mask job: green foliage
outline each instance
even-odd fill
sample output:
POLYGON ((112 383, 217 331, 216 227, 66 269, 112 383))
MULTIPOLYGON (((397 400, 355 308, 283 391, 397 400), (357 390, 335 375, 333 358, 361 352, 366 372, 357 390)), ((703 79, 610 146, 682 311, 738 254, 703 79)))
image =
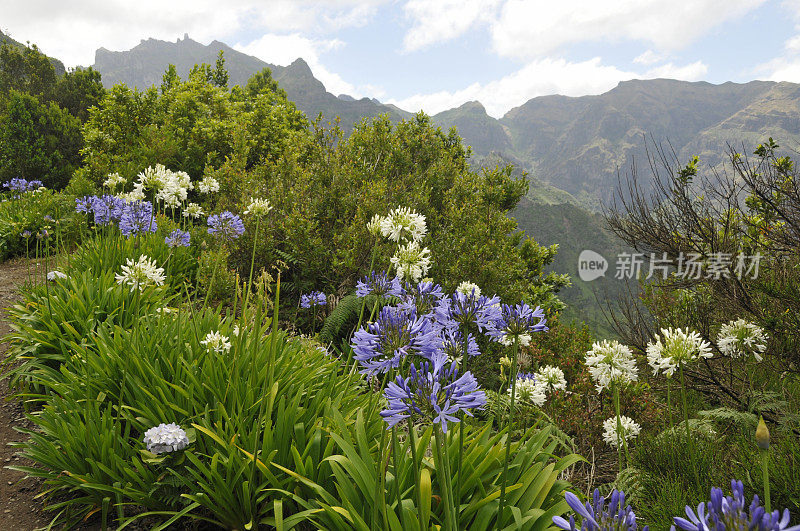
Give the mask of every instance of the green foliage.
POLYGON ((57 80, 57 76, 53 66, 45 55, 41 53, 35 45, 19 48, 4 42, 0 47, 0 94, 8 94, 13 90, 47 98, 52 92, 57 80))
POLYGON ((59 79, 54 89, 52 100, 83 123, 87 121, 90 108, 99 104, 105 94, 105 90, 101 82, 101 74, 90 67, 86 69, 72 69, 59 79))
POLYGON ((186 171, 196 180, 203 175, 207 167, 218 168, 237 150, 246 156, 249 166, 266 157, 277 157, 285 148, 292 135, 304 133, 306 121, 281 92, 273 91, 269 84, 261 84, 258 90, 247 91, 237 86, 229 91, 225 88, 227 74, 223 67, 224 61, 218 62, 215 69, 203 64, 194 68, 187 81, 181 81, 173 67, 166 71, 160 92, 155 87, 142 92, 120 85, 114 86, 91 113, 84 129, 86 147, 83 153, 87 162, 80 172, 98 184, 109 174, 116 171, 130 180, 146 167, 159 163, 175 171, 186 171))
POLYGON ((6 259, 15 256, 27 256, 31 257, 42 256, 48 252, 52 254, 71 248, 79 240, 83 227, 81 218, 74 210, 74 197, 69 194, 56 193, 50 190, 32 193, 26 193, 19 197, 11 197, 6 201, 0 203, 0 258, 6 259), (36 237, 44 230, 48 231, 49 236, 45 241, 36 237), (29 236, 24 236, 25 231, 31 232, 29 236), (49 216, 53 220, 46 220, 44 216, 49 216))
POLYGON ((378 298, 373 295, 369 295, 363 298, 359 298, 354 294, 350 294, 339 300, 336 306, 325 319, 323 326, 319 333, 319 340, 324 344, 332 344, 338 346, 349 339, 359 322, 359 317, 362 317, 362 322, 367 322, 374 307, 376 312, 380 311, 381 306, 375 307, 379 302, 378 298))
POLYGON ((4 126, 0 131, 0 181, 4 182, 15 177, 22 177, 30 180, 41 179, 47 187, 62 187, 67 184, 73 172, 81 163, 79 153, 82 143, 80 128, 80 121, 65 110, 52 103, 41 103, 36 97, 12 90, 0 110, 0 120, 4 121, 4 126))
MULTIPOLYGON (((368 437, 361 416, 350 428, 339 415, 334 420, 332 436, 336 443, 338 453, 329 458, 334 476, 333 489, 327 488, 296 470, 286 471, 303 483, 306 488, 303 493, 291 497, 307 512, 309 520, 322 529, 368 529, 376 527, 395 530, 419 529, 418 510, 415 500, 415 477, 410 449, 411 438, 406 436, 399 452, 397 470, 390 466, 384 490, 377 482, 381 475, 382 459, 377 459, 377 439, 368 437), (399 482, 400 503, 394 495, 395 482, 399 482)), ((558 459, 554 454, 560 445, 547 429, 531 428, 524 433, 519 441, 512 442, 512 458, 509 481, 509 502, 514 508, 514 521, 500 522, 515 529, 548 529, 552 523, 552 516, 563 514, 568 508, 562 495, 567 485, 558 476, 580 459, 574 454, 558 459)), ((465 529, 486 530, 495 528, 506 438, 501 434, 492 434, 490 425, 466 429, 462 471, 464 475, 461 497, 456 503, 460 517, 458 526, 465 529)), ((429 498, 440 499, 442 494, 437 488, 443 481, 431 458, 425 457, 423 470, 428 472, 433 489, 424 491, 423 505, 430 507, 430 523, 441 526, 444 522, 443 503, 429 504, 429 498)), ((449 437, 446 452, 452 470, 457 470, 458 437, 449 437)), ((425 455, 432 437, 432 428, 428 428, 417 438, 417 455, 425 455)), ((457 471, 452 482, 459 480, 457 471)))

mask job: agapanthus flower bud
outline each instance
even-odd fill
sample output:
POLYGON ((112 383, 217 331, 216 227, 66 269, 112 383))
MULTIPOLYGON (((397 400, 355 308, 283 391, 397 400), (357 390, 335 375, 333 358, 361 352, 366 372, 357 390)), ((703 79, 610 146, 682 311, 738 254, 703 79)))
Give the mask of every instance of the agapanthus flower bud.
POLYGON ((770 433, 762 416, 760 419, 756 431, 755 436, 758 447, 762 450, 768 450, 770 445, 770 433))

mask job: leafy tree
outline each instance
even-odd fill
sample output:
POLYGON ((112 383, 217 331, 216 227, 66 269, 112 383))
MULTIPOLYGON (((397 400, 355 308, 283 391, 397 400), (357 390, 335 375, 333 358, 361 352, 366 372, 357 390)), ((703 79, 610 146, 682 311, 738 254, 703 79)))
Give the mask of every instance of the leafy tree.
POLYGON ((154 88, 144 91, 132 90, 123 85, 116 85, 104 96, 97 108, 92 110, 84 130, 86 145, 84 152, 86 162, 80 174, 99 184, 108 173, 116 171, 127 177, 133 177, 145 167, 158 163, 164 164, 172 169, 185 171, 195 178, 201 178, 207 167, 218 168, 235 149, 243 149, 248 155, 247 167, 251 167, 263 158, 274 157, 284 149, 285 142, 294 134, 307 135, 305 118, 285 96, 282 91, 273 90, 272 84, 264 83, 256 90, 245 90, 237 86, 228 91, 224 88, 226 76, 221 56, 216 69, 203 65, 193 68, 186 82, 180 79, 172 66, 165 73, 160 91, 154 88))
POLYGON ((20 48, 4 42, 0 47, 0 94, 8 94, 12 89, 47 99, 51 97, 57 81, 55 70, 47 57, 39 51, 36 45, 20 48))
POLYGON ((101 82, 101 74, 90 67, 86 69, 72 69, 58 79, 52 94, 52 100, 78 118, 84 123, 88 118, 90 108, 99 104, 105 94, 105 90, 101 82))
POLYGON ((12 89, 2 110, 0 118, 5 125, 0 130, 0 181, 6 181, 11 178, 22 177, 29 179, 41 179, 47 187, 62 187, 68 182, 73 172, 80 164, 79 152, 82 142, 79 120, 54 103, 41 103, 37 98, 12 89))

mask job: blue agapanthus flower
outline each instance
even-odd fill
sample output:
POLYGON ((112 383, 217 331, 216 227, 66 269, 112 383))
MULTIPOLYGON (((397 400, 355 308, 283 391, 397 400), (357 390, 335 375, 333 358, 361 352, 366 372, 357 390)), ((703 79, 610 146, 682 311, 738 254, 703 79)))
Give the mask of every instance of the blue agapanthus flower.
POLYGON ((3 187, 18 193, 23 193, 27 191, 35 190, 43 186, 42 180, 33 180, 29 181, 23 178, 13 178, 3 184, 3 187))
POLYGON ((91 211, 93 198, 95 196, 86 196, 75 199, 76 205, 76 212, 88 213, 91 211))
POLYGON ((536 332, 547 331, 546 321, 543 310, 538 306, 534 309, 523 302, 516 305, 502 305, 501 310, 490 323, 487 334, 495 340, 506 345, 512 344, 515 339, 522 345, 527 345, 530 341, 532 333, 536 332))
POLYGON ((480 351, 475 337, 471 334, 467 334, 467 339, 465 343, 463 334, 458 329, 448 328, 445 327, 440 329, 440 350, 446 354, 450 360, 461 360, 480 355, 480 351))
MULTIPOLYGON (((124 205, 121 210, 119 225, 120 230, 124 235, 129 236, 147 232, 155 232, 157 229, 157 225, 153 215, 152 204, 144 201, 135 201, 124 205)), ((112 215, 118 205, 111 205, 112 215)))
POLYGON ((751 503, 747 505, 744 495, 743 482, 732 479, 731 485, 732 495, 724 496, 722 489, 716 487, 711 489, 710 501, 699 504, 695 510, 690 506, 686 506, 685 510, 687 518, 677 517, 672 518, 675 524, 671 529, 675 531, 676 527, 686 531, 723 531, 744 529, 755 531, 800 531, 800 525, 789 526, 790 516, 788 509, 784 510, 783 515, 777 509, 769 513, 762 507, 758 495, 754 496, 751 503))
MULTIPOLYGON (((576 495, 569 491, 565 492, 565 501, 582 520, 579 524, 576 524, 575 515, 571 515, 569 521, 560 516, 553 516, 553 523, 561 529, 568 531, 637 531, 636 517, 630 505, 625 506, 625 495, 623 491, 613 490, 606 504, 606 498, 600 496, 599 489, 595 489, 592 501, 582 503, 576 495)), ((642 531, 648 531, 649 527, 645 526, 642 531)))
POLYGON ((171 247, 188 247, 190 243, 191 236, 189 232, 180 230, 181 229, 174 229, 165 239, 165 244, 171 247))
POLYGON ((421 362, 419 369, 412 363, 409 369, 409 377, 397 376, 395 381, 389 383, 384 392, 388 402, 387 408, 380 413, 390 428, 408 417, 430 423, 439 423, 446 434, 449 422, 459 422, 458 413, 462 412, 472 417, 472 409, 484 407, 487 398, 471 373, 467 372, 459 377, 458 362, 448 362, 446 355, 440 351, 430 360, 421 362))
POLYGON ((354 357, 363 367, 362 373, 373 375, 386 372, 393 368, 399 367, 403 357, 416 355, 429 360, 439 347, 438 329, 434 327, 429 319, 424 317, 417 317, 414 311, 397 307, 385 306, 379 312, 375 322, 369 324, 366 329, 362 327, 353 336, 354 357))
POLYGON ((120 220, 125 209, 126 204, 123 199, 109 195, 102 196, 87 196, 76 199, 76 212, 93 213, 93 220, 96 225, 105 225, 114 220, 120 220))
POLYGON ((323 292, 319 291, 315 291, 308 294, 301 295, 300 300, 300 306, 305 309, 308 309, 317 306, 324 306, 327 302, 327 297, 323 292))
POLYGON ((395 278, 391 278, 385 273, 372 271, 369 275, 365 276, 363 280, 358 281, 356 287, 356 293, 357 297, 365 297, 370 294, 380 297, 386 296, 392 290, 395 283, 399 286, 399 281, 395 278))
POLYGON ((244 232, 244 225, 240 217, 228 211, 225 211, 219 214, 209 216, 207 221, 208 227, 208 233, 214 235, 222 237, 226 240, 231 241, 241 236, 244 232))
POLYGON ((476 297, 471 294, 456 292, 450 296, 443 298, 439 301, 435 310, 435 319, 443 326, 452 328, 467 327, 471 324, 477 325, 480 330, 486 330, 493 321, 499 316, 500 300, 498 296, 488 297, 481 295, 476 297))
POLYGON ((432 282, 420 282, 416 284, 408 282, 400 282, 398 279, 391 294, 402 299, 400 306, 409 309, 414 309, 418 315, 425 315, 434 312, 438 305, 444 294, 441 286, 432 282))

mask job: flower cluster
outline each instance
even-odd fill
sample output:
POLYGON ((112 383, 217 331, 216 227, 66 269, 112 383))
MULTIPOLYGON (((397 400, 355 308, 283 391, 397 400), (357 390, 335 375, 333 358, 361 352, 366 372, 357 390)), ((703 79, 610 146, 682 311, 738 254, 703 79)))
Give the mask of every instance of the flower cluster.
POLYGON ((119 220, 119 228, 122 234, 129 236, 138 234, 144 232, 155 232, 157 229, 157 225, 153 215, 152 204, 144 201, 136 201, 124 204, 119 220))
POLYGON ((430 360, 439 346, 437 330, 426 317, 417 317, 415 311, 389 306, 381 308, 375 321, 369 324, 367 329, 361 328, 353 335, 353 346, 355 359, 362 365, 364 374, 379 374, 400 366, 401 360, 407 356, 414 355, 430 360))
POLYGON ((182 213, 183 217, 197 219, 204 215, 204 211, 201 206, 195 203, 189 202, 184 208, 182 213))
POLYGON ((514 386, 509 388, 507 392, 510 397, 514 388, 516 388, 515 395, 520 402, 531 404, 540 407, 546 402, 546 390, 545 386, 541 385, 535 374, 525 373, 518 373, 514 386))
POLYGON ((326 305, 327 301, 326 295, 322 292, 318 291, 315 291, 308 294, 301 295, 300 300, 300 306, 305 309, 309 309, 316 306, 322 306, 326 305))
POLYGON ((104 181, 103 186, 104 186, 112 190, 116 189, 116 187, 120 185, 124 185, 127 181, 124 177, 120 176, 119 173, 114 172, 109 174, 106 180, 104 181))
MULTIPOLYGON (((569 491, 565 492, 565 500, 575 513, 582 518, 582 522, 577 525, 573 514, 568 521, 559 516, 553 516, 553 522, 558 528, 568 531, 637 531, 636 517, 630 505, 625 505, 625 493, 615 489, 611 492, 607 504, 605 498, 600 495, 599 489, 595 489, 592 500, 582 503, 577 496, 569 491)), ((648 526, 645 526, 642 531, 648 531, 648 526)))
MULTIPOLYGON (((408 208, 402 207, 398 207, 383 218, 378 218, 381 234, 390 240, 399 243, 402 241, 409 242, 420 242, 427 232, 425 217, 408 208)), ((372 222, 376 222, 375 217, 372 222)))
POLYGON ((428 361, 421 362, 419 369, 412 362, 408 377, 398 376, 395 381, 389 383, 385 391, 388 407, 380 413, 390 427, 409 417, 418 418, 431 422, 440 424, 443 432, 447 432, 448 422, 459 422, 458 413, 461 412, 472 417, 472 409, 484 407, 486 400, 486 396, 471 373, 467 372, 459 376, 458 362, 448 362, 447 358, 440 353, 428 361))
POLYGON ((218 330, 207 334, 204 339, 200 341, 200 344, 206 347, 210 351, 216 352, 218 353, 229 352, 231 348, 231 344, 228 337, 223 335, 218 330))
POLYGON ((267 199, 251 198, 250 202, 247 208, 243 213, 247 215, 251 214, 255 216, 260 217, 265 215, 269 213, 273 208, 267 199))
POLYGON ((162 423, 155 427, 148 429, 145 433, 143 441, 146 445, 148 451, 156 454, 165 453, 181 450, 187 447, 189 442, 186 432, 178 425, 173 423, 167 424, 162 423))
POLYGON ((621 424, 622 432, 618 434, 618 424, 616 416, 606 419, 603 424, 604 431, 603 436, 603 440, 608 444, 616 448, 622 440, 628 441, 636 437, 640 433, 641 429, 640 425, 627 416, 621 415, 619 418, 619 424, 621 424))
POLYGON ((13 178, 3 184, 3 187, 18 193, 23 193, 29 191, 37 190, 43 187, 43 182, 40 180, 33 180, 29 181, 23 178, 13 178))
POLYGON ((205 194, 209 194, 214 192, 218 192, 220 188, 219 182, 214 178, 209 176, 205 176, 198 185, 198 189, 201 193, 205 194))
POLYGON ((165 244, 171 247, 188 247, 190 243, 191 236, 189 232, 183 231, 179 229, 174 229, 165 239, 165 244))
POLYGON ((469 296, 476 298, 481 296, 481 291, 478 285, 467 281, 462 281, 456 289, 456 292, 469 296))
POLYGON ((157 266, 156 262, 145 255, 141 255, 135 263, 132 259, 127 259, 127 265, 122 266, 122 273, 115 275, 117 283, 130 286, 135 289, 142 291, 150 285, 159 286, 163 285, 165 280, 164 269, 157 266))
POLYGON ((430 257, 430 250, 427 248, 421 248, 417 241, 413 240, 403 245, 399 246, 395 254, 390 260, 392 265, 396 271, 396 277, 401 280, 406 280, 415 282, 419 282, 429 269, 431 264, 430 257))
MULTIPOLYGON (((393 289, 395 282, 384 273, 373 271, 362 280, 357 282, 356 287, 356 295, 360 298, 372 294, 378 297, 383 297, 390 293, 393 289)), ((399 281, 396 281, 396 282, 399 287, 399 281)))
POLYGON ((126 201, 121 198, 109 195, 101 196, 87 196, 76 199, 76 212, 91 213, 93 216, 93 220, 96 225, 106 225, 112 221, 116 221, 120 220, 126 206, 126 201))
POLYGON ((548 365, 541 368, 536 372, 536 378, 545 389, 547 391, 566 390, 566 380, 563 370, 557 367, 548 365))
POLYGON ((760 531, 800 531, 800 525, 789 526, 790 516, 789 509, 785 509, 782 515, 778 510, 768 512, 763 508, 756 494, 748 507, 744 494, 743 483, 734 479, 731 483, 732 495, 724 496, 722 489, 716 487, 711 489, 710 501, 699 504, 695 511, 691 506, 686 506, 685 510, 687 518, 677 517, 672 518, 675 524, 671 530, 678 528, 687 531, 720 531, 746 529, 760 531))
POLYGON ((499 313, 496 313, 488 328, 488 334, 497 341, 507 346, 511 345, 516 341, 519 345, 526 346, 530 343, 532 333, 548 330, 543 310, 538 306, 534 309, 523 302, 516 305, 502 305, 499 313))
POLYGON ((435 318, 442 326, 461 327, 468 327, 473 324, 481 330, 489 330, 501 316, 501 310, 500 299, 495 296, 490 298, 482 295, 472 296, 457 291, 450 296, 440 300, 435 311, 435 318))
POLYGON ((58 270, 52 270, 54 271, 49 271, 46 276, 48 281, 55 281, 58 279, 63 279, 68 278, 68 275, 58 270))
POLYGON ((231 241, 241 236, 244 232, 244 226, 240 217, 228 211, 223 211, 222 213, 209 216, 207 221, 208 225, 208 233, 214 235, 219 236, 228 241, 231 241))
POLYGON ((449 360, 461 362, 465 357, 474 357, 480 355, 480 351, 476 340, 473 335, 468 333, 465 341, 462 332, 453 328, 444 327, 441 328, 439 340, 440 342, 439 349, 447 356, 449 360))
POLYGON ((638 371, 635 360, 630 348, 615 341, 605 340, 593 343, 592 348, 586 355, 585 362, 592 378, 595 382, 598 392, 613 385, 618 385, 636 381, 638 376, 638 371))
POLYGON ((741 318, 722 325, 717 340, 720 351, 725 355, 735 358, 745 357, 752 353, 756 361, 762 361, 762 355, 766 348, 766 342, 767 338, 762 328, 741 318))
POLYGON ((404 308, 416 310, 417 315, 425 315, 433 312, 444 295, 441 286, 429 281, 422 281, 417 284, 409 283, 402 283, 396 278, 390 294, 402 299, 400 306, 404 308))
POLYGON ((680 365, 694 361, 700 357, 709 358, 713 356, 709 343, 703 340, 699 333, 686 330, 668 328, 670 329, 661 329, 661 337, 657 336, 654 340, 647 345, 646 350, 648 361, 655 375, 663 371, 666 376, 671 377, 680 365))

